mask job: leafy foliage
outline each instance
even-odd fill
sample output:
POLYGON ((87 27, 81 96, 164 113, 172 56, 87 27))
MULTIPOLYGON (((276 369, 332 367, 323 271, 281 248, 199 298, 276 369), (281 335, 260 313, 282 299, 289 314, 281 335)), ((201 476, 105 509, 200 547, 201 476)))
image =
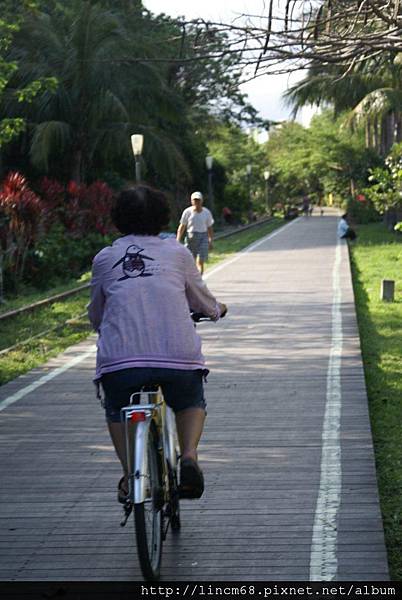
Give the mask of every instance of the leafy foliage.
POLYGON ((263 210, 265 206, 263 172, 267 165, 266 154, 263 144, 259 143, 253 136, 251 131, 247 132, 236 124, 221 124, 213 122, 208 132, 209 140, 208 144, 210 152, 222 169, 221 176, 225 178, 225 184, 221 188, 221 194, 218 199, 218 207, 228 206, 234 212, 236 217, 239 218, 250 210, 263 210), (251 174, 247 175, 247 165, 251 166, 251 174), (249 206, 250 198, 252 206, 249 206))
MULTIPOLYGON (((145 138, 142 171, 147 180, 170 190, 174 201, 179 204, 202 168, 207 149, 204 137, 197 132, 200 123, 211 115, 221 121, 256 121, 256 111, 249 106, 239 90, 239 69, 233 56, 204 59, 204 44, 212 44, 218 56, 223 52, 227 41, 225 34, 199 36, 198 30, 190 25, 184 32, 176 21, 165 15, 153 15, 137 3, 123 2, 67 0, 63 3, 53 2, 40 3, 38 10, 25 15, 21 29, 14 39, 10 55, 21 66, 13 78, 13 84, 28 93, 30 78, 58 81, 57 87, 42 94, 30 105, 26 107, 25 118, 31 126, 17 153, 24 153, 28 141, 30 148, 30 172, 54 175, 63 180, 74 179, 77 183, 103 178, 103 172, 117 172, 122 178, 133 179, 133 167, 130 134, 134 132, 144 133, 145 138)), ((11 119, 19 107, 16 98, 6 106, 11 119)), ((9 158, 16 156, 14 148, 9 158)))
POLYGON ((385 166, 372 169, 370 172, 369 180, 372 184, 365 191, 377 209, 381 214, 391 209, 402 209, 402 144, 396 144, 385 161, 385 166))
POLYGON ((29 255, 29 264, 30 268, 25 279, 27 283, 34 284, 37 289, 44 289, 58 282, 71 280, 87 270, 94 255, 112 240, 111 236, 104 235, 97 231, 93 231, 81 237, 71 237, 61 223, 54 223, 47 232, 46 236, 42 236, 29 255))
POLYGON ((86 268, 94 254, 109 240, 114 231, 110 217, 110 209, 113 196, 113 192, 104 182, 96 181, 89 185, 78 184, 72 180, 66 187, 57 181, 45 178, 41 181, 38 187, 39 196, 29 188, 27 181, 21 174, 13 172, 7 175, 0 190, 0 227, 1 255, 4 260, 5 279, 13 289, 18 289, 22 280, 33 282, 37 285, 50 284, 54 278, 61 279, 77 275, 86 268))
POLYGON ((332 106, 336 116, 344 112, 344 123, 352 132, 359 128, 364 128, 366 146, 373 148, 382 155, 386 154, 394 142, 402 141, 401 65, 392 54, 386 54, 380 58, 358 63, 347 73, 342 76, 342 69, 338 66, 325 66, 319 63, 313 63, 304 79, 290 88, 286 94, 288 103, 292 105, 295 113, 304 106, 311 104, 319 106, 332 106))
POLYGON ((272 191, 275 201, 291 200, 307 193, 316 201, 320 201, 324 195, 330 193, 342 198, 353 194, 367 184, 367 170, 369 166, 378 163, 378 157, 371 151, 366 149, 363 136, 357 132, 353 136, 346 130, 341 127, 342 116, 335 120, 330 110, 314 117, 308 130, 297 123, 285 123, 273 131, 267 144, 267 154, 272 172, 272 191))
POLYGON ((365 224, 378 221, 380 220, 380 217, 372 202, 363 194, 358 194, 356 198, 350 197, 346 203, 346 210, 349 216, 353 222, 361 224, 365 224))
POLYGON ((37 3, 33 0, 22 0, 17 7, 8 0, 3 0, 2 5, 2 16, 0 20, 0 105, 6 105, 13 98, 17 106, 15 113, 12 117, 8 116, 0 120, 0 148, 9 143, 26 130, 26 121, 21 115, 21 104, 31 102, 45 90, 55 90, 58 81, 53 77, 40 77, 36 80, 27 80, 24 87, 14 89, 10 83, 18 72, 19 66, 18 61, 10 59, 9 50, 15 37, 19 31, 25 15, 37 8, 37 3))
POLYGON ((26 179, 18 173, 12 172, 6 178, 0 191, 0 238, 1 246, 0 251, 5 259, 5 268, 10 272, 13 282, 16 283, 23 277, 25 268, 28 251, 38 237, 41 216, 42 204, 40 199, 28 186, 26 179))

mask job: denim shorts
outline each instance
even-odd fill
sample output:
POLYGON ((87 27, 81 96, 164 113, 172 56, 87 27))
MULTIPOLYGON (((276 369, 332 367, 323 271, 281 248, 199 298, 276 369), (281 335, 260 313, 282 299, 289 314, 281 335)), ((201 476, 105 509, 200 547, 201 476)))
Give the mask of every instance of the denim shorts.
POLYGON ((203 378, 209 371, 200 369, 194 370, 185 370, 161 368, 143 368, 138 367, 115 371, 102 375, 101 381, 105 396, 105 409, 107 421, 120 422, 120 409, 129 404, 131 394, 140 391, 143 386, 160 385, 165 400, 175 413, 188 408, 201 408, 205 410, 206 406, 203 388, 203 378))

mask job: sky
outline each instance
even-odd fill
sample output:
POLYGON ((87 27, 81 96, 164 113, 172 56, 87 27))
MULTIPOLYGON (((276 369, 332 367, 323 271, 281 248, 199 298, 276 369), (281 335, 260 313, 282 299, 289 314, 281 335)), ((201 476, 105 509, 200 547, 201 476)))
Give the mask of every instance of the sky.
MULTIPOLYGON (((268 2, 261 0, 203 0, 196 2, 189 0, 143 0, 143 5, 154 13, 165 13, 173 17, 184 16, 188 19, 200 17, 208 20, 230 22, 242 13, 255 14, 266 14, 268 2)), ((296 81, 295 76, 290 79, 288 75, 271 75, 259 77, 242 85, 242 91, 247 93, 249 101, 259 112, 260 116, 267 119, 278 121, 291 118, 291 109, 286 106, 282 97, 288 86, 296 81)), ((314 111, 306 107, 296 119, 303 124, 307 126, 314 111)), ((277 0, 280 4, 285 0, 277 0)))

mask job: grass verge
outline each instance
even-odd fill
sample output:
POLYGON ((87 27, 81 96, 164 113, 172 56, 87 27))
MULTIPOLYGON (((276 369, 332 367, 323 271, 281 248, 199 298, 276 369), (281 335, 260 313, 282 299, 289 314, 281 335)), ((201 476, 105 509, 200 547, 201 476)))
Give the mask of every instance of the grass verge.
MULTIPOLYGON (((86 319, 77 320, 78 316, 84 313, 89 299, 89 291, 84 291, 79 294, 53 304, 13 318, 0 323, 0 350, 7 348, 32 336, 37 335, 46 330, 56 327, 59 328, 47 333, 12 351, 0 356, 0 385, 42 364, 68 347, 86 338, 91 332, 90 326, 86 319)), ((229 257, 246 246, 284 224, 283 220, 275 219, 270 222, 221 240, 216 241, 208 264, 209 268, 229 257)), ((49 290, 45 293, 35 293, 15 299, 7 304, 6 311, 37 301, 65 290, 70 289, 89 279, 90 274, 86 273, 79 281, 75 280, 62 286, 49 290)))
POLYGON ((402 241, 396 234, 388 232, 381 223, 358 226, 358 242, 352 246, 351 257, 357 312, 367 387, 376 461, 381 507, 392 580, 402 580, 402 435, 401 429, 402 415, 402 280, 401 272, 402 256, 402 241), (382 279, 394 279, 396 286, 396 297, 393 303, 380 301, 380 288, 382 279))
POLYGON ((77 278, 64 282, 42 291, 31 288, 28 287, 22 290, 20 294, 11 298, 7 298, 7 302, 3 304, 0 304, 0 315, 36 302, 41 300, 70 290, 90 281, 90 271, 77 278))

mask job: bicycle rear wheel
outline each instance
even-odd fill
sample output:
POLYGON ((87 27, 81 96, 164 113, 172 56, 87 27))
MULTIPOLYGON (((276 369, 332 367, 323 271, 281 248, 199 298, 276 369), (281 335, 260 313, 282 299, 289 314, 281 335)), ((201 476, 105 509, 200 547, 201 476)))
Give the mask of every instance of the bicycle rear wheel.
POLYGON ((134 513, 136 537, 139 559, 142 572, 145 579, 149 581, 155 581, 159 579, 162 552, 163 530, 163 509, 161 505, 161 493, 160 476, 158 466, 158 454, 154 432, 150 428, 148 436, 147 450, 148 456, 148 475, 147 496, 146 500, 142 503, 134 505, 134 513))

